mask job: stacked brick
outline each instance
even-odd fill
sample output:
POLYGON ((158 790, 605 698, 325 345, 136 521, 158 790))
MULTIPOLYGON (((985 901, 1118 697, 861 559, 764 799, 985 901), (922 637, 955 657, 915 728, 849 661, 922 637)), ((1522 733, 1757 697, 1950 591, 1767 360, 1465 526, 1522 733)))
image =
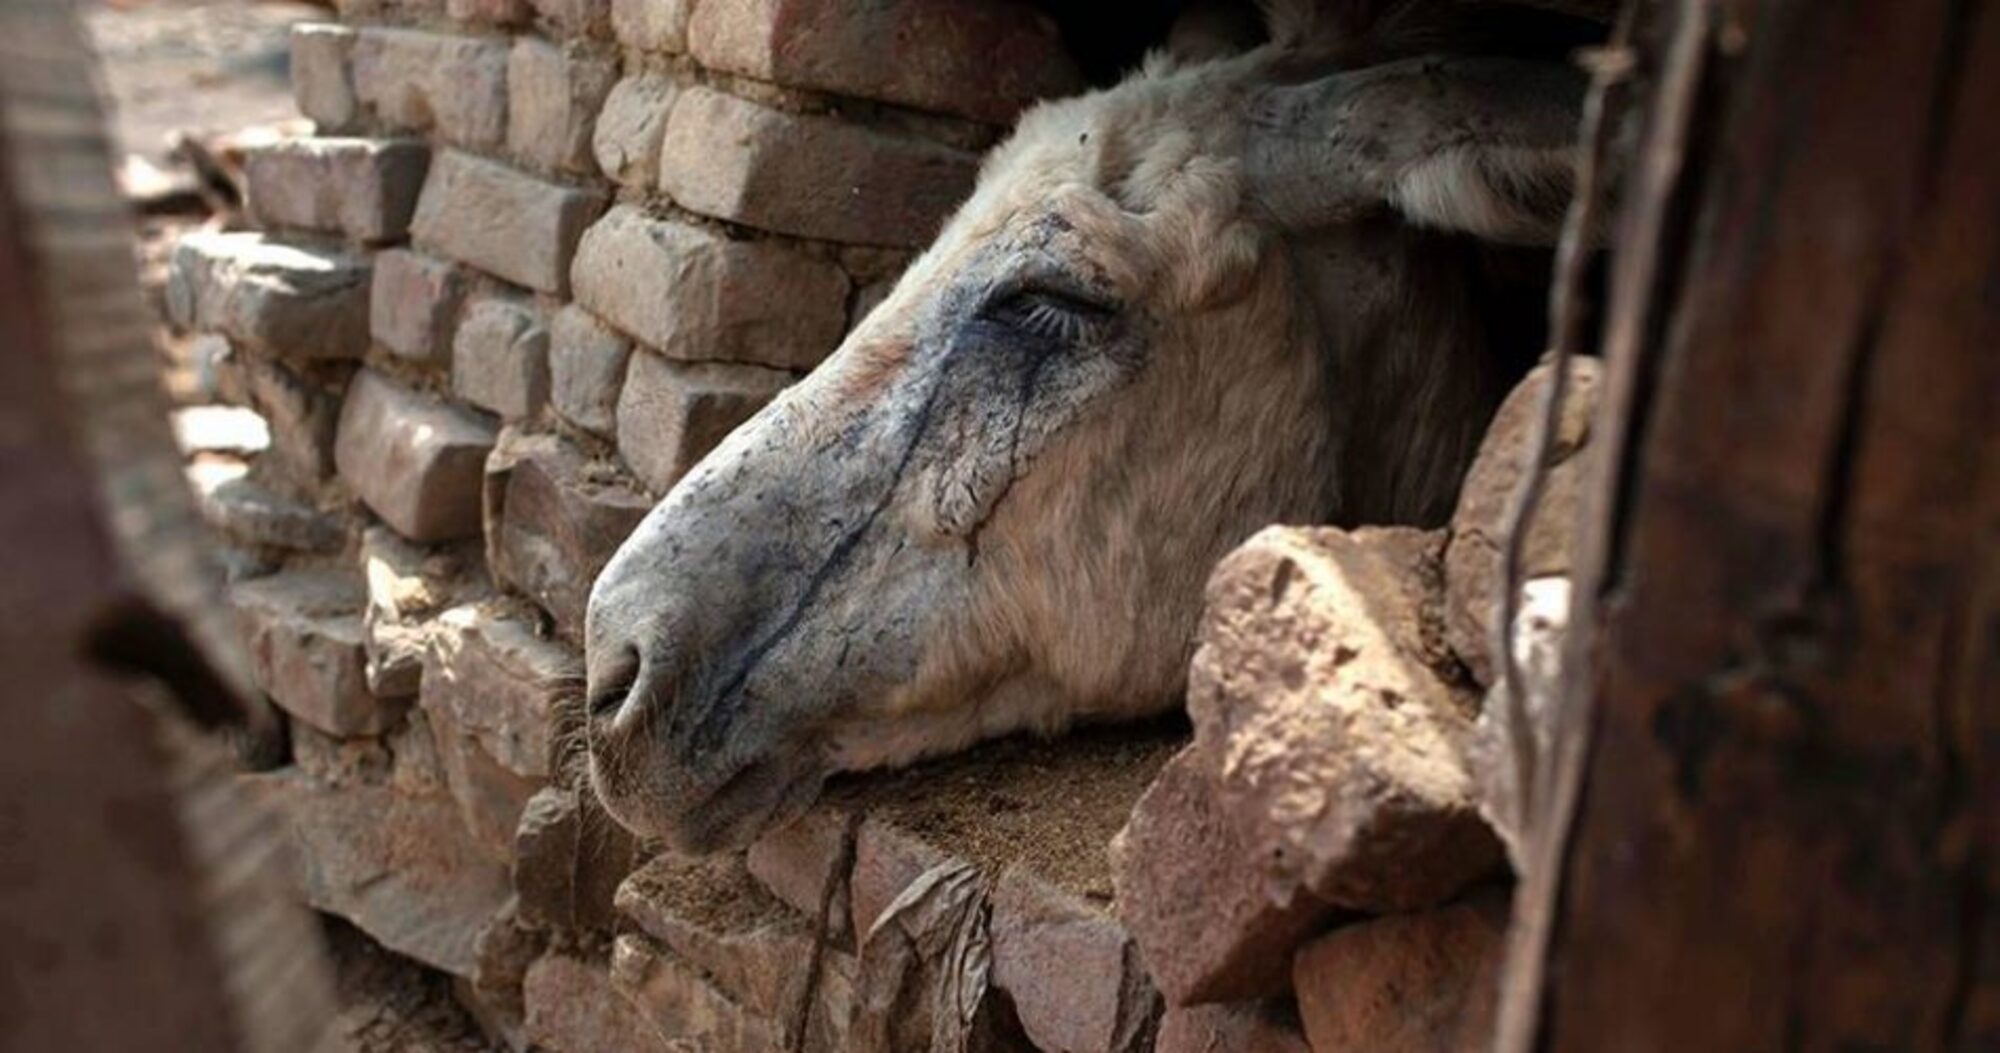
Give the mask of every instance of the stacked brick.
MULTIPOLYGON (((838 1048, 853 1017, 858 928, 843 905, 833 948, 813 951, 821 877, 853 853, 838 836, 699 869, 653 859, 601 813, 583 782, 574 716, 583 616, 591 580, 652 503, 729 431, 830 352, 970 189, 978 155, 1030 101, 1081 87, 1049 21, 1009 0, 890 0, 858 7, 829 0, 353 0, 337 22, 299 26, 292 37, 295 98, 317 134, 253 149, 245 161, 249 230, 194 234, 175 247, 166 302, 172 322, 212 345, 224 396, 262 416, 269 433, 249 471, 195 473, 208 517, 227 542, 235 600, 262 688, 290 731, 252 783, 291 820, 302 895, 393 951, 453 977, 456 993, 498 1042, 561 1051, 776 1047, 807 1027, 810 1048, 838 1048)), ((1076 901, 1103 938, 1123 940, 1101 902, 1076 901)), ((861 858, 880 861, 889 820, 863 827, 861 858)), ((859 895, 894 898, 883 877, 859 895)))

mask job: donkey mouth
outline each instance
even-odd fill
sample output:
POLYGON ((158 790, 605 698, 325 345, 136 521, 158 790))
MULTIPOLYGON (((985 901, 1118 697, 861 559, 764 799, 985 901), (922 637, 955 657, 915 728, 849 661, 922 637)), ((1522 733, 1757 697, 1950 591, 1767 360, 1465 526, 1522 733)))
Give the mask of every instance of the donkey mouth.
POLYGON ((657 837, 678 854, 703 855, 745 848, 765 832, 793 820, 817 799, 827 774, 816 765, 802 765, 786 757, 750 762, 709 787, 663 795, 644 787, 619 787, 604 777, 604 769, 593 759, 592 772, 597 794, 613 818, 641 837, 657 837))

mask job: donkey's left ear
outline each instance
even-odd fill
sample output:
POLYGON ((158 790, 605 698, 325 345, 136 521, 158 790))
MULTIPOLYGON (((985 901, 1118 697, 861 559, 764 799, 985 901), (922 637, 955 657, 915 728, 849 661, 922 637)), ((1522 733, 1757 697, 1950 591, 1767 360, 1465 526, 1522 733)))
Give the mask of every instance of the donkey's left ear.
POLYGON ((1580 159, 1579 124, 1589 77, 1572 66, 1505 59, 1425 57, 1336 74, 1307 84, 1274 87, 1253 100, 1247 166, 1254 196, 1287 228, 1314 229, 1345 222, 1386 207, 1423 226, 1459 231, 1511 244, 1551 245, 1559 235, 1580 159))

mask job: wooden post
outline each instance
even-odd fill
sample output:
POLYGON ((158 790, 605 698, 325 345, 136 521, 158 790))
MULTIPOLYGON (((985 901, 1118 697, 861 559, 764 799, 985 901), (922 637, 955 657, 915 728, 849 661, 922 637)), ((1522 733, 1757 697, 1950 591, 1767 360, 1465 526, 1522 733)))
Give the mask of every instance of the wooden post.
POLYGON ((1514 1047, 1565 1051, 2000 1050, 2000 2, 1983 0, 1662 0, 1638 40, 1645 89, 1615 257, 1607 334, 1609 438, 1582 581, 1588 635, 1573 652, 1572 696, 1593 702, 1572 741, 1568 830, 1544 847, 1549 876, 1527 891, 1524 916, 1546 912, 1514 1047))

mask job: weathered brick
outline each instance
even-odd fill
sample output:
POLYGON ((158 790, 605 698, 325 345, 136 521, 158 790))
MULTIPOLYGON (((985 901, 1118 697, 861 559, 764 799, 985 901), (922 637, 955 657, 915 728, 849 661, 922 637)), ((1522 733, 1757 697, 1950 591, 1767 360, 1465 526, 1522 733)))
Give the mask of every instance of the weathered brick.
POLYGON ((1231 817, 1219 812, 1208 773, 1211 761, 1190 749, 1170 762, 1138 803, 1112 846, 1119 915, 1140 948, 1148 972, 1171 1005, 1282 995, 1289 989, 1287 968, 1291 950, 1335 914, 1334 908, 1299 888, 1268 889, 1260 861, 1251 855, 1231 817))
POLYGON ((615 924, 614 896, 636 861, 638 847, 630 835, 598 807, 587 792, 551 786, 537 792, 523 811, 515 840, 514 884, 525 918, 534 924, 569 929, 609 930, 615 924))
POLYGON ((552 319, 550 348, 551 396, 555 412, 570 424, 604 437, 615 434, 617 401, 631 350, 631 342, 583 308, 572 304, 561 309, 552 319))
POLYGON ((1271 888, 1302 887, 1335 906, 1373 913, 1415 909, 1443 901, 1493 869, 1501 857, 1497 842, 1478 814, 1476 790, 1465 761, 1476 700, 1448 678, 1456 673, 1440 633, 1442 532, 1395 528, 1269 528, 1220 561, 1209 581, 1199 647, 1190 665, 1188 703, 1198 743, 1213 756, 1212 791, 1271 888))
POLYGON ((549 381, 548 358, 548 332, 538 309, 529 301, 507 297, 486 297, 468 304, 453 341, 451 384, 454 396, 510 420, 535 416, 547 400, 549 381))
POLYGON ((538 14, 563 31, 564 35, 600 38, 608 38, 611 34, 611 0, 530 0, 538 14))
POLYGON ((618 74, 616 61, 608 57, 526 36, 517 39, 510 54, 508 74, 509 106, 507 143, 510 153, 521 163, 541 171, 572 175, 588 175, 594 170, 591 148, 595 121, 618 74))
POLYGON ((290 33, 291 53, 290 68, 295 102, 301 114, 313 121, 319 134, 338 134, 354 129, 361 115, 352 76, 352 53, 357 33, 349 27, 325 23, 301 23, 293 26, 290 33))
POLYGON ((191 470, 190 474, 204 521, 232 540, 245 545, 272 547, 307 552, 338 551, 346 535, 338 519, 244 477, 224 479, 191 470))
POLYGON ((1167 1009, 1162 1017, 1155 1053, 1312 1053, 1290 1006, 1282 1004, 1252 1003, 1221 1003, 1167 1009))
POLYGON ((567 290, 570 260, 581 234, 602 207, 602 196, 594 192, 545 182, 501 164, 449 150, 433 161, 413 222, 413 233, 419 247, 470 264, 521 286, 561 295, 567 290))
POLYGON ((462 822, 480 849, 497 862, 510 863, 515 845, 515 834, 527 802, 546 784, 541 779, 525 777, 504 767, 484 748, 479 737, 427 702, 426 707, 442 764, 446 788, 457 805, 462 822))
POLYGON ((611 88, 597 117, 592 137, 592 151, 599 168, 605 176, 627 187, 648 188, 657 183, 659 155, 670 110, 677 92, 673 79, 662 75, 642 73, 623 78, 611 88))
POLYGON ((232 349, 219 368, 220 381, 233 399, 249 404, 265 419, 272 437, 263 465, 292 481, 309 487, 327 479, 334 473, 333 449, 342 396, 350 371, 345 365, 326 365, 309 370, 232 349))
POLYGON ((679 1048, 727 1050, 737 1053, 777 1053, 782 1047, 774 1024, 745 1010, 715 988, 698 971, 675 959, 663 946, 648 937, 634 934, 620 936, 614 943, 611 972, 613 988, 634 1005, 655 1030, 679 1048))
POLYGON ((620 42, 631 47, 656 52, 677 53, 685 50, 687 27, 693 0, 610 0, 610 19, 613 31, 620 42))
POLYGON ((687 1047, 667 1042, 645 1019, 641 1012, 614 990, 606 963, 588 961, 563 952, 551 952, 529 968, 524 984, 527 1035, 533 1042, 562 1053, 584 1053, 588 1051, 619 1051, 623 1053, 679 1053, 687 1047))
POLYGON ((807 917, 817 917, 830 881, 839 881, 831 891, 835 898, 828 902, 828 937, 836 946, 853 947, 847 872, 834 873, 842 866, 852 867, 853 848, 845 842, 854 835, 847 811, 824 806, 813 809, 793 822, 763 834, 749 849, 745 858, 748 870, 770 893, 807 917))
POLYGON ((532 598, 554 617, 561 631, 580 639, 590 587, 615 550, 651 509, 651 499, 606 479, 569 446, 551 441, 530 450, 498 473, 489 469, 487 486, 500 492, 488 494, 489 516, 497 512, 497 520, 488 530, 489 564, 495 576, 532 598))
MULTIPOLYGON (((814 941, 809 922, 763 891, 744 868, 742 858, 732 855, 693 859, 659 855, 623 883, 617 895, 618 910, 700 974, 735 1005, 772 1023, 772 1030, 792 1038, 814 941)), ((803 1048, 828 1051, 843 1048, 853 1005, 853 958, 836 951, 825 954, 803 1048)))
POLYGON ((618 449, 629 468, 655 493, 664 493, 726 436, 791 382, 792 375, 753 366, 673 362, 653 354, 634 354, 619 401, 617 417, 618 449))
POLYGON ((523 923, 517 902, 510 900, 484 925, 475 942, 476 963, 472 977, 455 979, 452 990, 456 999, 470 1011, 483 1031, 511 1049, 526 1049, 524 989, 527 972, 549 947, 549 934, 523 923))
POLYGON ((1306 1036, 1314 1050, 1377 1050, 1401 1053, 1446 1053, 1486 1047, 1491 1038, 1508 914, 1508 901, 1504 892, 1493 891, 1435 910, 1372 920, 1336 929, 1301 948, 1293 963, 1294 984, 1306 1036))
POLYGON ((248 210, 253 221, 266 228, 292 228, 341 234, 358 241, 376 244, 404 237, 429 163, 429 147, 421 141, 350 138, 285 139, 246 151, 244 162, 248 210))
POLYGON ((850 930, 862 941, 886 909, 914 881, 926 871, 952 858, 941 849, 890 822, 878 817, 869 817, 856 829, 853 867, 849 876, 850 930))
POLYGON ((445 9, 448 16, 454 20, 477 25, 500 27, 517 26, 528 22, 531 12, 528 0, 445 0, 445 9))
POLYGON ((503 146, 507 123, 507 85, 508 45, 502 40, 444 34, 408 29, 369 26, 359 29, 353 47, 353 75, 357 99, 383 122, 398 129, 435 133, 448 143, 474 150, 493 151, 503 146))
POLYGON ((921 139, 882 133, 831 117, 788 113, 702 86, 680 92, 669 118, 660 156, 660 188, 691 211, 780 233, 860 244, 916 247, 928 244, 950 212, 972 191, 978 160, 971 154, 921 139))
POLYGON ((423 705, 435 718, 441 713, 478 742, 482 749, 507 771, 528 779, 546 779, 551 772, 550 755, 552 727, 565 685, 573 679, 579 664, 567 648, 536 636, 530 624, 486 605, 470 604, 449 609, 439 617, 423 679, 423 705))
POLYGON ((335 789, 317 788, 293 770, 244 778, 285 817, 302 897, 314 908, 346 918, 387 948, 448 973, 470 977, 478 967, 477 939, 489 920, 503 908, 510 893, 505 868, 487 857, 468 836, 450 799, 438 796, 405 794, 386 786, 349 785, 335 789))
POLYGON ((1116 920, 1102 909, 1043 881, 1023 867, 1014 866, 1000 876, 991 898, 992 983, 1008 996, 1023 1031, 1038 1048, 1085 1053, 1148 1053, 1153 1047, 1163 1003, 1141 966, 1135 946, 1116 920))
POLYGON ((652 219, 636 208, 621 205, 585 232, 573 267, 577 300, 601 318, 672 358, 691 361, 735 361, 803 371, 816 364, 841 341, 848 281, 837 265, 767 241, 741 241, 682 222, 652 219))
POLYGON ((453 340, 467 283, 461 269, 455 264, 405 249, 390 249, 376 255, 370 299, 370 330, 375 342, 400 357, 426 363, 445 360, 453 340))
POLYGON ((240 583, 232 589, 231 599, 243 623, 257 685, 286 711, 332 735, 370 735, 385 731, 399 719, 403 705, 376 697, 367 689, 362 644, 361 589, 355 579, 326 571, 289 571, 240 583))
POLYGON ((998 124, 1010 123, 1021 108, 1039 98, 1074 94, 1085 82, 1064 48, 1054 21, 1027 5, 983 0, 888 0, 861 5, 829 0, 736 0, 697 5, 688 28, 688 49, 702 65, 776 82, 950 113, 998 124))
MULTIPOLYGON (((1545 364, 1528 373, 1497 411, 1464 482, 1451 524, 1451 537, 1445 558, 1445 624, 1448 642, 1480 684, 1491 684, 1498 678, 1493 647, 1504 588, 1503 550, 1516 492, 1534 455, 1553 369, 1545 364)), ((1542 497, 1523 547, 1522 579, 1568 574, 1570 564, 1601 370, 1596 359, 1578 358, 1571 363, 1566 397, 1542 497)))
POLYGON ((373 370, 363 370, 352 382, 342 410, 334 455, 339 473, 368 507, 405 537, 418 541, 443 541, 476 533, 480 527, 480 491, 485 457, 496 437, 492 425, 474 414, 409 390, 373 370))
POLYGON ((166 295, 169 316, 179 327, 224 333, 238 345, 268 354, 308 360, 359 357, 367 348, 369 261, 362 256, 334 249, 279 241, 253 232, 197 232, 183 236, 173 249, 166 295))

